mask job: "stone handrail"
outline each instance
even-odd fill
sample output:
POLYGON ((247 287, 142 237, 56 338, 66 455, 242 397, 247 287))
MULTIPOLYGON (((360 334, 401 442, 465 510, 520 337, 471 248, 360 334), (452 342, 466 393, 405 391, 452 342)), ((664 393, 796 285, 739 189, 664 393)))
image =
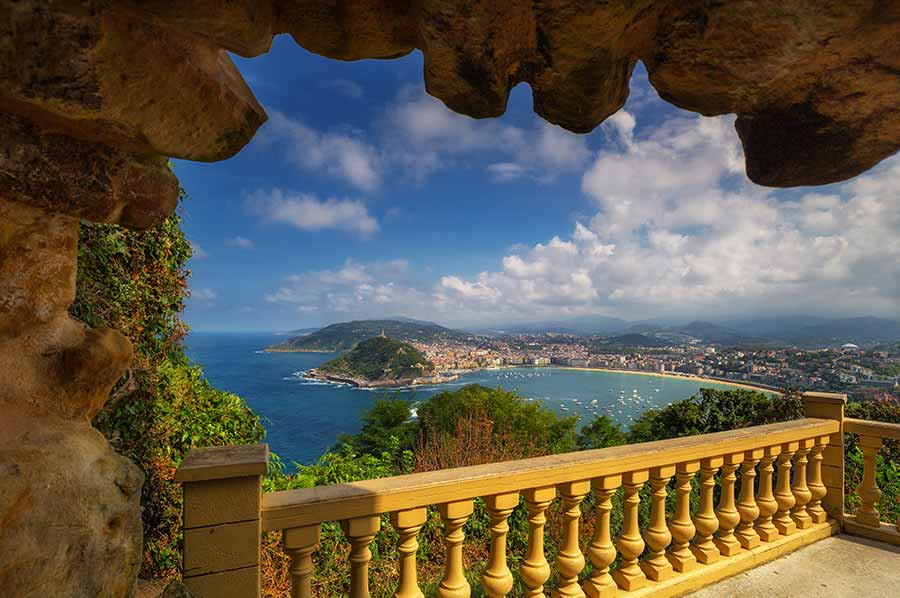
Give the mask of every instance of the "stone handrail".
MULTIPOLYGON (((844 432, 859 435, 859 444, 863 454, 863 477, 856 489, 856 494, 860 497, 861 505, 855 514, 847 514, 844 519, 844 527, 849 532, 900 546, 900 517, 893 524, 881 521, 881 515, 876 505, 882 496, 882 491, 878 486, 876 477, 877 463, 877 456, 883 445, 884 440, 900 441, 900 424, 849 418, 844 420, 844 432)), ((900 495, 894 499, 900 503, 900 495)))
POLYGON ((266 461, 265 447, 231 447, 227 458, 218 462, 214 448, 190 454, 176 476, 185 483, 184 581, 196 596, 259 596, 259 538, 262 531, 283 530, 283 545, 291 557, 292 597, 312 597, 314 574, 313 556, 323 522, 340 521, 350 546, 350 596, 368 598, 369 547, 387 513, 399 539, 397 598, 422 597, 416 574, 417 534, 426 521, 426 507, 436 507, 445 525, 444 574, 436 596, 450 598, 471 596, 463 559, 464 525, 473 511, 474 499, 482 497, 491 519, 490 557, 480 581, 488 596, 506 596, 514 585, 506 554, 507 519, 523 498, 528 514, 528 547, 519 571, 527 596, 542 596, 551 571, 544 549, 546 510, 558 495, 563 504, 564 529, 555 564, 559 581, 553 596, 594 598, 626 592, 632 595, 672 596, 698 588, 837 532, 843 515, 843 395, 811 394, 804 396, 806 419, 691 437, 350 483, 262 494, 260 480, 266 461), (579 538, 580 504, 591 491, 597 498, 593 538, 579 538), (611 498, 620 487, 624 494, 622 532, 614 543, 610 533, 611 498), (642 487, 650 481, 650 523, 641 530, 638 515, 642 487), (675 513, 666 521, 667 488, 675 477, 675 513), (691 517, 692 481, 699 472, 699 510, 691 517), (714 504, 716 475, 722 472, 719 504, 714 504), (593 566, 590 576, 578 582, 588 558, 593 566), (609 569, 618 555, 621 564, 614 570, 609 569))

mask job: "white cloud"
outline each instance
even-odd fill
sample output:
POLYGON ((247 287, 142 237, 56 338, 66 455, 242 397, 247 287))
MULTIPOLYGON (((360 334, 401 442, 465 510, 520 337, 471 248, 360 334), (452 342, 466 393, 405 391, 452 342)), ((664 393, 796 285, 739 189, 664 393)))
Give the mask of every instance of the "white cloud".
POLYGON ((409 272, 408 263, 403 259, 365 263, 348 260, 339 269, 311 271, 286 277, 281 287, 264 297, 268 303, 292 304, 302 313, 336 314, 341 318, 383 316, 387 314, 412 314, 421 316, 428 311, 429 295, 408 283, 409 272))
POLYGON ((208 252, 203 249, 197 242, 189 241, 193 258, 198 259, 203 259, 209 257, 208 252))
POLYGON ((247 238, 240 236, 234 236, 236 237, 229 238, 225 240, 225 244, 229 246, 247 250, 251 250, 255 248, 255 245, 253 241, 247 238))
POLYGON ((210 288, 201 288, 197 289, 191 289, 190 296, 191 301, 204 304, 211 304, 214 302, 218 295, 216 291, 210 288))
POLYGON ((364 91, 363 87, 354 81, 342 78, 336 78, 323 83, 323 86, 332 89, 342 95, 351 99, 361 99, 364 95, 364 91))
POLYGON ((499 316, 528 318, 603 313, 639 317, 663 314, 696 316, 703 315, 808 310, 814 312, 897 315, 900 311, 900 208, 900 159, 896 158, 854 180, 821 193, 798 195, 756 187, 745 180, 739 142, 728 118, 673 118, 649 134, 635 136, 634 117, 620 113, 606 127, 616 143, 599 153, 582 178, 582 188, 599 209, 589 222, 577 223, 569 239, 558 238, 506 256, 499 271, 482 273, 472 279, 444 277, 436 293, 440 300, 472 318, 491 320, 499 316))
POLYGON ((495 182, 508 182, 527 175, 540 182, 552 181, 562 174, 579 171, 590 157, 585 138, 535 118, 531 127, 523 128, 506 124, 496 120, 476 120, 455 113, 417 87, 403 89, 394 103, 388 108, 383 128, 384 153, 390 163, 404 172, 413 180, 421 182, 434 172, 469 159, 479 162, 501 157, 486 168, 487 172, 495 182))
POLYGON ((287 158, 293 163, 304 170, 318 173, 323 171, 331 176, 345 180, 349 184, 364 191, 372 191, 380 188, 383 168, 378 151, 363 139, 362 135, 342 132, 319 132, 292 118, 278 111, 269 109, 269 121, 261 132, 262 143, 277 144, 283 145, 287 158))
POLYGON ((249 209, 269 222, 287 224, 304 231, 314 231, 328 229, 337 229, 369 235, 379 230, 379 224, 369 213, 366 205, 360 200, 329 198, 322 200, 311 194, 285 192, 279 189, 268 191, 257 191, 249 196, 247 201, 249 209))

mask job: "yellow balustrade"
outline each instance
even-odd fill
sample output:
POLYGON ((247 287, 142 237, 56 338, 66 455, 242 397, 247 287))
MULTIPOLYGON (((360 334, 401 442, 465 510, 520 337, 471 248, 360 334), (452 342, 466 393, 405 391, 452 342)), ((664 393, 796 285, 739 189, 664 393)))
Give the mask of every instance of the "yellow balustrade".
POLYGON ((793 479, 791 490, 796 502, 791 509, 791 517, 798 529, 806 529, 812 524, 812 520, 807 512, 806 507, 812 496, 807 484, 807 467, 808 461, 807 456, 814 444, 814 438, 801 441, 794 460, 793 479))
POLYGON ((443 504, 439 506, 440 515, 445 527, 445 541, 446 551, 443 578, 437 590, 437 598, 470 598, 470 587, 465 576, 463 561, 462 548, 464 537, 463 526, 473 512, 473 500, 462 500, 443 504))
POLYGON ((763 454, 763 448, 745 452, 744 460, 741 466, 741 476, 740 497, 737 507, 740 519, 735 535, 742 548, 749 549, 757 547, 760 543, 760 537, 755 530, 755 523, 760 513, 754 494, 754 484, 756 476, 756 466, 763 454))
POLYGON ((612 506, 612 497, 623 481, 621 475, 614 475, 593 479, 592 486, 597 502, 595 507, 596 517, 593 536, 587 548, 587 552, 593 566, 590 576, 584 582, 583 589, 588 598, 610 598, 615 596, 618 590, 615 581, 610 574, 610 565, 614 562, 616 555, 616 549, 611 540, 610 517, 612 506))
POLYGON ((507 520, 510 515, 518 504, 519 493, 505 493, 484 498, 491 521, 491 545, 488 565, 482 575, 482 585, 487 595, 491 598, 503 598, 509 593, 513 586, 514 580, 507 563, 506 541, 509 528, 507 520))
POLYGON ((648 550, 648 557, 639 564, 647 578, 656 581, 663 581, 673 575, 673 568, 666 556, 666 550, 672 539, 672 535, 666 523, 666 508, 667 486, 671 477, 675 472, 675 466, 653 468, 650 473, 651 497, 651 505, 650 524, 643 534, 644 541, 648 550))
MULTIPOLYGON (((863 473, 861 481, 856 490, 860 500, 860 505, 855 514, 846 514, 843 521, 845 529, 851 533, 900 546, 900 518, 895 522, 880 521, 881 515, 877 505, 883 494, 877 484, 877 457, 885 439, 900 442, 900 424, 847 418, 844 421, 844 431, 851 434, 858 435, 859 445, 863 455, 863 473)), ((890 497, 900 505, 900 496, 890 497)))
POLYGON ((690 548, 690 541, 695 536, 696 528, 690 516, 690 500, 692 489, 692 480, 700 466, 699 461, 691 461, 678 464, 676 468, 676 503, 674 515, 669 523, 669 527, 672 537, 672 544, 668 556, 674 570, 680 573, 684 573, 693 570, 697 565, 697 560, 690 548))
POLYGON ((718 518, 714 509, 714 502, 715 476, 724 461, 723 457, 714 457, 701 460, 700 477, 700 495, 698 511, 693 520, 696 530, 696 540, 691 549, 698 562, 704 564, 711 564, 719 560, 719 550, 714 541, 714 535, 717 531, 719 526, 718 518))
POLYGON ((624 498, 623 511, 623 528, 616 544, 621 559, 619 566, 612 575, 619 587, 627 591, 637 590, 645 585, 648 580, 638 564, 638 560, 645 547, 645 543, 640 533, 639 520, 640 490, 648 479, 649 475, 647 470, 626 473, 623 477, 624 498))
POLYGON ((828 444, 828 437, 820 437, 815 439, 815 443, 809 455, 809 465, 808 486, 810 493, 810 500, 807 506, 807 511, 811 519, 812 523, 821 523, 827 520, 827 514, 822 505, 822 499, 827 495, 827 489, 822 480, 822 463, 824 459, 823 454, 825 448, 828 444))
POLYGON ((738 553, 741 547, 733 532, 740 520, 740 516, 736 508, 734 491, 736 482, 735 472, 743 459, 743 453, 734 453, 725 456, 721 471, 721 490, 719 503, 716 513, 719 524, 718 534, 714 542, 722 556, 730 557, 738 553))
POLYGON ((544 597, 543 588, 551 573, 549 564, 546 559, 544 551, 544 529, 546 522, 545 512, 555 496, 556 492, 555 486, 524 490, 523 495, 528 511, 528 546, 526 556, 520 568, 520 574, 526 589, 524 596, 528 598, 544 597))
POLYGON ((427 512, 425 508, 415 508, 391 513, 391 524, 397 531, 400 543, 398 547, 399 557, 398 567, 400 578, 398 587, 395 593, 395 598, 425 598, 418 585, 416 565, 416 555, 419 545, 417 539, 418 534, 427 519, 427 512))
POLYGON ((312 577, 314 570, 312 554, 317 547, 320 537, 320 524, 309 526, 284 530, 283 535, 283 543, 285 550, 291 558, 291 563, 289 569, 292 581, 292 598, 298 598, 312 595, 312 577))
MULTIPOLYGON (((779 508, 773 493, 774 468, 773 464, 781 450, 781 446, 765 447, 759 466, 759 481, 756 502, 759 511, 759 515, 755 523, 755 529, 762 542, 771 542, 779 537, 779 533, 772 521, 774 515, 779 508)), ((821 524, 825 520, 816 522, 821 524)))
POLYGON ((351 546, 350 557, 350 593, 355 598, 369 598, 369 566, 372 556, 369 546, 380 527, 380 516, 374 515, 346 520, 342 522, 345 534, 351 546))
POLYGON ((791 511, 796 501, 791 489, 791 458, 799 446, 797 442, 783 444, 777 462, 777 472, 778 476, 775 497, 778 507, 773 522, 780 535, 790 535, 797 530, 796 524, 790 515, 791 511))
POLYGON ((579 530, 581 513, 580 505, 584 498, 590 490, 590 481, 568 483, 560 485, 558 489, 563 503, 564 533, 561 547, 558 553, 556 562, 559 575, 559 587, 553 590, 551 594, 554 598, 584 598, 585 595, 578 581, 578 577, 585 565, 585 559, 579 547, 579 530))
MULTIPOLYGON (((427 507, 436 508, 444 525, 444 571, 436 595, 443 598, 463 598, 472 595, 463 558, 464 526, 473 512, 473 500, 482 496, 490 522, 490 551, 479 581, 487 597, 504 597, 513 591, 514 575, 508 564, 509 518, 518 507, 526 510, 528 541, 518 572, 524 596, 611 598, 624 592, 670 596, 690 591, 836 532, 840 526, 822 509, 831 492, 830 480, 821 473, 832 466, 826 449, 841 430, 840 419, 811 418, 706 435, 336 485, 260 494, 261 452, 254 452, 254 464, 195 462, 189 456, 178 475, 185 484, 185 581, 197 597, 259 598, 259 532, 283 530, 283 547, 291 559, 292 597, 330 596, 348 591, 315 584, 314 562, 322 523, 341 520, 350 548, 350 597, 369 597, 370 546, 379 530, 382 515, 388 515, 399 538, 394 598, 422 598, 415 562, 420 533, 427 520, 427 507), (544 546, 548 507, 559 500, 562 533, 555 562, 559 583, 548 589, 551 572, 544 546), (595 497, 593 535, 582 548, 579 536, 583 501, 591 490, 595 497), (622 492, 622 531, 616 539, 610 533, 615 492, 622 492), (649 482, 650 521, 643 530, 639 524, 641 489, 649 482), (251 538, 245 552, 217 548, 212 539, 251 538), (666 522, 667 488, 674 475, 675 509, 666 522), (699 473, 698 509, 691 518, 692 480, 699 473), (721 469, 720 504, 714 505, 715 479, 721 469), (593 564, 590 574, 579 583, 586 557, 593 564), (741 468, 740 497, 735 501, 736 469, 741 468), (794 523, 803 511, 810 520, 805 529, 794 523), (776 457, 778 470, 777 488, 772 489, 776 457), (727 556, 728 566, 709 566, 727 556), (240 508, 236 506, 237 487, 242 489, 240 508), (793 453, 799 453, 791 481, 793 453), (786 537, 778 525, 791 527, 786 537), (610 571, 618 555, 619 567, 610 571)), ((868 462, 874 467, 875 442, 866 440, 868 462)), ((872 498, 871 476, 865 478, 860 491, 872 498)))

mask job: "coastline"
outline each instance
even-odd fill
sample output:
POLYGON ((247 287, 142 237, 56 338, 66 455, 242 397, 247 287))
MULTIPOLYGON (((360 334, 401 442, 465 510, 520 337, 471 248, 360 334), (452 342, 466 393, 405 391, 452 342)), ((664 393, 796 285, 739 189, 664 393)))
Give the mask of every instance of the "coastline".
POLYGON ((772 394, 781 395, 780 391, 770 388, 746 382, 739 382, 714 378, 699 376, 692 374, 661 372, 652 372, 640 370, 629 370, 609 368, 566 366, 549 366, 567 370, 586 371, 591 371, 628 374, 678 379, 725 385, 772 394))

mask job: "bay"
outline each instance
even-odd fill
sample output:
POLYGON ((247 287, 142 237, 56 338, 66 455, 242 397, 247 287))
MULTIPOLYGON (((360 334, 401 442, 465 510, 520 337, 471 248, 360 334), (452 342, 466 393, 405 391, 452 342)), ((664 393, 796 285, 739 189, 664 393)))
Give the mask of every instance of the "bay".
POLYGON ((552 367, 485 370, 470 373, 451 383, 411 389, 362 389, 305 379, 301 374, 336 355, 327 353, 265 353, 265 347, 283 340, 285 336, 258 333, 246 334, 192 332, 187 341, 187 353, 192 361, 202 366, 206 376, 214 387, 240 395, 262 419, 267 430, 266 443, 286 462, 311 463, 336 443, 339 434, 359 432, 362 424, 361 417, 377 398, 397 396, 412 401, 421 400, 439 392, 474 383, 518 391, 523 397, 541 402, 559 415, 579 415, 582 423, 587 423, 597 415, 607 415, 626 427, 645 410, 690 397, 702 387, 729 389, 728 385, 709 382, 629 373, 586 371, 552 367))

